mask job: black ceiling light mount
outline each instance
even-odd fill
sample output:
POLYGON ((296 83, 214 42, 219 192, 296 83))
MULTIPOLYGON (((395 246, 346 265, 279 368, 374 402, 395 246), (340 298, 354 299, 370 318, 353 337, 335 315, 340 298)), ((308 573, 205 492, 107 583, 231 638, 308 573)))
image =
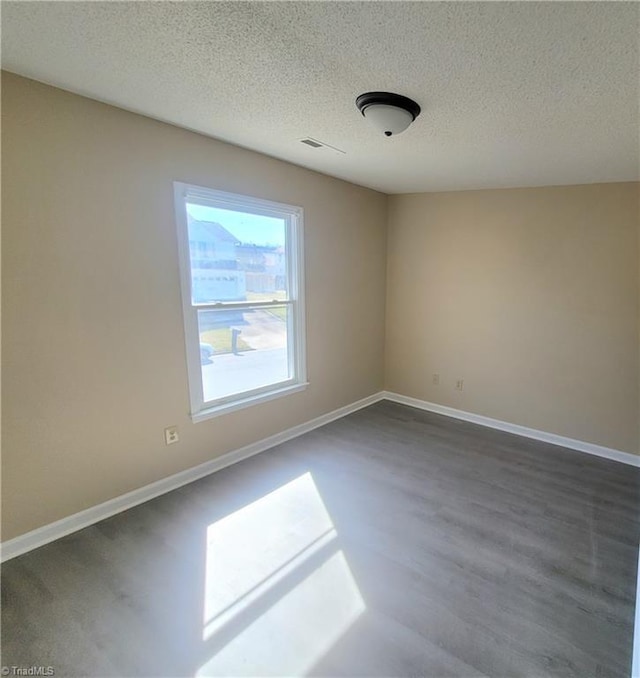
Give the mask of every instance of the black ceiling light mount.
POLYGON ((368 92, 357 96, 356 105, 363 115, 374 127, 382 132, 387 137, 401 133, 417 118, 421 111, 420 106, 413 100, 401 95, 387 92, 368 92))

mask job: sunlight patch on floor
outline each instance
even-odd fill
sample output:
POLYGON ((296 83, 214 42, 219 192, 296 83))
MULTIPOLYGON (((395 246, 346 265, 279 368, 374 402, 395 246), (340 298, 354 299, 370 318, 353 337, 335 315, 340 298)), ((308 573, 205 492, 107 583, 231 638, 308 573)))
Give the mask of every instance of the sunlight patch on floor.
POLYGON ((203 641, 214 643, 219 632, 231 633, 230 639, 197 672, 196 676, 225 675, 302 675, 320 659, 365 610, 365 604, 343 553, 337 546, 337 534, 310 473, 307 473, 208 527, 203 633, 203 641))

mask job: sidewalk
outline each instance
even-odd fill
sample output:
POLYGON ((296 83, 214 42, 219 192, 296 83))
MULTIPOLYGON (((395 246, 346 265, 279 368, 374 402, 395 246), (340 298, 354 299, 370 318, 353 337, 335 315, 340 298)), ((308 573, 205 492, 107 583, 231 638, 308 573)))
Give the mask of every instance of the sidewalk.
POLYGON ((288 360, 286 348, 248 351, 238 354, 232 354, 214 355, 212 364, 202 365, 202 369, 204 400, 209 401, 289 379, 288 368, 288 360))

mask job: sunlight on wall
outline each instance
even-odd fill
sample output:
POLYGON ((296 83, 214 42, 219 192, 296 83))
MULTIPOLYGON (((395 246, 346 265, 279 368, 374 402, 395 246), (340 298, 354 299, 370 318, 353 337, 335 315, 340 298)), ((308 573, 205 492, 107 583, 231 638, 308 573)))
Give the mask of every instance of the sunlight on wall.
POLYGON ((205 642, 216 643, 216 634, 223 632, 229 640, 197 672, 197 676, 220 675, 300 675, 313 666, 348 629, 366 608, 344 555, 337 545, 337 534, 309 472, 208 527, 203 636, 205 642))

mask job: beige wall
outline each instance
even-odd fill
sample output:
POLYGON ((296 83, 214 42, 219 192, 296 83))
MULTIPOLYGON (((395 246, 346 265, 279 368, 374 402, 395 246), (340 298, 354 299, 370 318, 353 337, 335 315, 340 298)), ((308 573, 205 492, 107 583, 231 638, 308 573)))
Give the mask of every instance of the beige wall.
POLYGON ((599 185, 392 196, 389 200, 386 386, 392 391, 510 422, 638 454, 639 397, 638 184, 607 184, 599 185), (465 379, 462 393, 453 388, 456 378, 465 379), (440 374, 440 386, 432 384, 432 374, 440 374))
POLYGON ((399 393, 630 452, 638 452, 640 350, 639 185, 627 184, 387 196, 9 74, 2 74, 3 367, 3 541, 292 426, 385 388, 399 393), (308 365, 311 385, 305 392, 197 424, 190 422, 172 195, 174 179, 304 206, 305 214, 308 365), (172 424, 180 426, 180 444, 164 446, 163 428, 172 424), (455 378, 465 379, 463 392, 454 391, 455 378), (432 385, 432 373, 440 373, 441 385, 432 385), (387 277, 385 354, 385 265, 387 277))
POLYGON ((380 390, 383 384, 386 211, 384 195, 9 74, 2 74, 3 369, 3 541, 305 421, 380 390), (304 392, 194 425, 190 422, 172 192, 174 179, 303 206, 305 213, 308 373, 311 386, 304 392), (172 424, 180 426, 180 443, 165 447, 162 429, 172 424))

